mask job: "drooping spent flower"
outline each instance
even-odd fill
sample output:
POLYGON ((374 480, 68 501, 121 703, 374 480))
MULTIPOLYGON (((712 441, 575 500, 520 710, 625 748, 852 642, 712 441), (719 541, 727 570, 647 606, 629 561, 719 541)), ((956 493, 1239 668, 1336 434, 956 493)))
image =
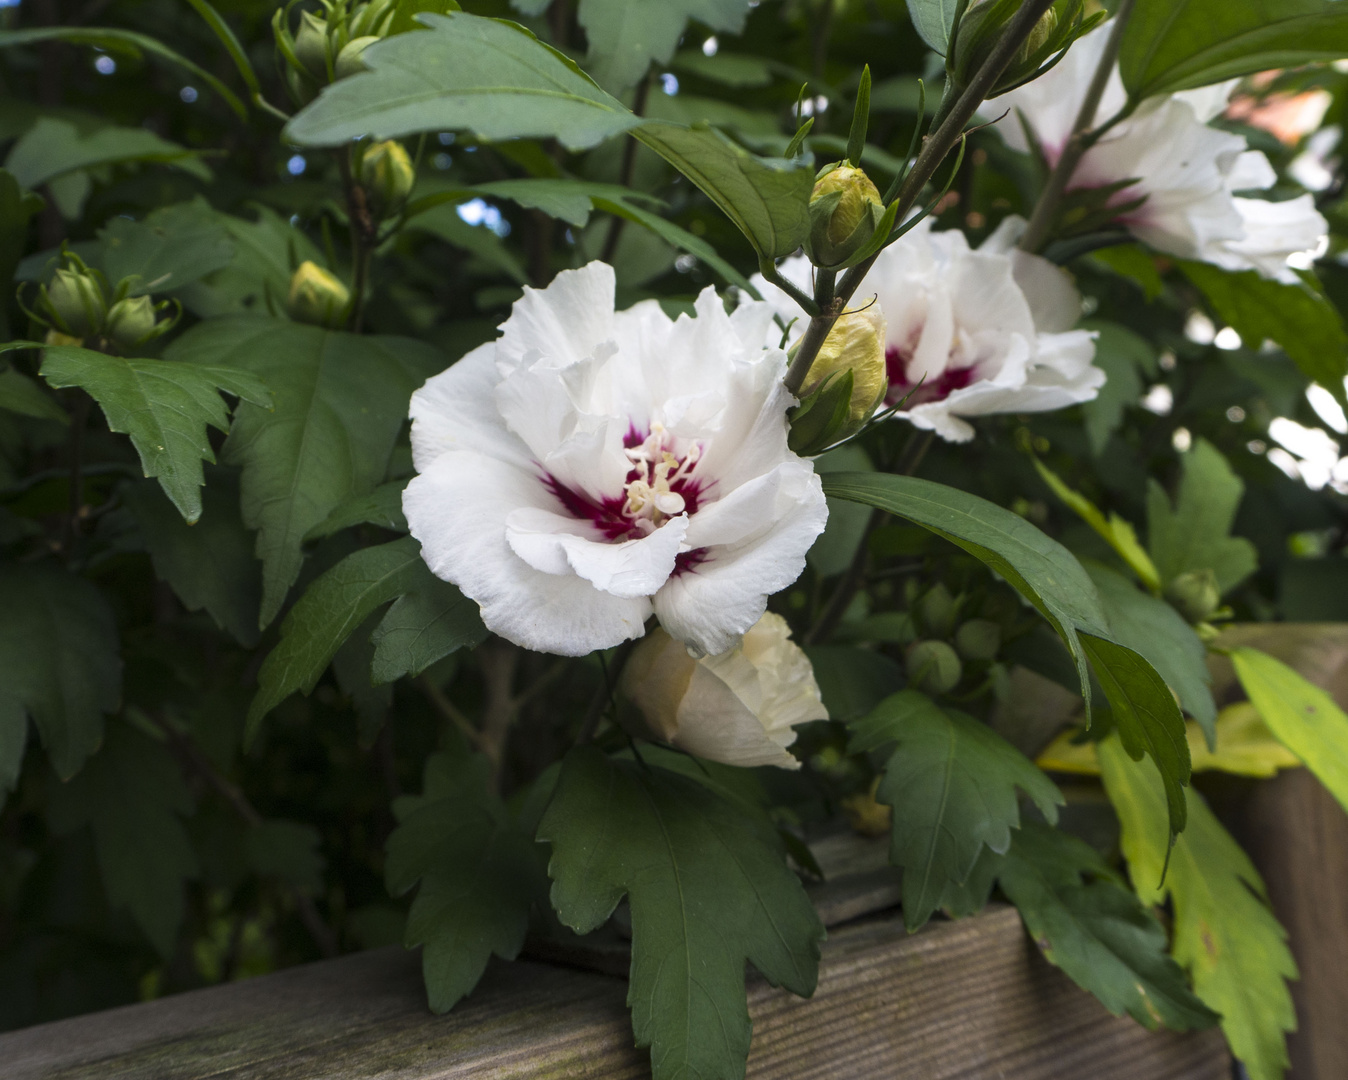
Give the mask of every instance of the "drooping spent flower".
MULTIPOLYGON (((1106 378, 1093 364, 1094 345, 1091 333, 1072 329, 1080 314, 1080 299, 1067 277, 1046 260, 1011 249, 1011 241, 1020 219, 1011 219, 978 250, 971 250, 959 230, 936 232, 924 221, 882 251, 854 295, 854 305, 871 300, 885 321, 887 403, 907 402, 895 415, 953 442, 969 441, 975 433, 965 418, 996 413, 1050 411, 1093 399, 1106 378)), ((757 276, 754 283, 787 320, 804 316, 789 296, 757 276)), ((778 270, 800 288, 809 289, 811 266, 799 255, 782 262, 778 270)))
POLYGON ((722 654, 694 659, 684 646, 659 629, 642 641, 626 664, 621 681, 623 693, 638 707, 645 721, 642 734, 710 760, 743 767, 767 765, 796 769, 800 763, 785 749, 797 739, 796 725, 829 718, 807 655, 791 639, 786 619, 769 611, 745 634, 741 644, 722 654))
POLYGON ((788 449, 786 410, 795 402, 781 384, 788 358, 780 348, 764 347, 774 311, 765 303, 747 304, 728 315, 713 289, 702 291, 694 318, 669 319, 654 300, 615 312, 613 268, 599 262, 560 274, 545 290, 526 289, 496 341, 483 345, 414 393, 411 404, 414 477, 404 493, 403 507, 429 567, 478 603, 489 630, 533 650, 577 656, 640 636, 653 613, 670 635, 701 654, 724 654, 763 616, 768 596, 795 581, 828 516, 822 488, 810 465, 788 449))
MULTIPOLYGON (((1249 149, 1243 137, 1208 125, 1225 108, 1233 82, 1148 99, 1086 151, 1069 181, 1068 192, 1115 188, 1101 193, 1106 206, 1119 210, 1113 221, 1156 250, 1179 257, 1205 261, 1232 271, 1255 269, 1268 278, 1295 281, 1288 259, 1304 263, 1320 251, 1329 230, 1309 194, 1278 202, 1236 194, 1271 187, 1277 177, 1265 154, 1249 149)), ((1059 159, 1106 44, 1108 27, 1084 35, 1052 71, 996 100, 997 114, 1010 107, 1012 115, 997 128, 1013 149, 1029 150, 1024 130, 1027 126, 1050 166, 1059 159)), ((1116 66, 1097 113, 1097 122, 1110 118, 1125 104, 1126 94, 1116 66)))

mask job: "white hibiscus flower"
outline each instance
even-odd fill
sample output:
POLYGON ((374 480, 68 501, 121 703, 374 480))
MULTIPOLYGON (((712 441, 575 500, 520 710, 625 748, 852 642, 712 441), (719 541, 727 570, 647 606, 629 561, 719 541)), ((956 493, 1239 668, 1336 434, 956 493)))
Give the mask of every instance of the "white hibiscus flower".
MULTIPOLYGON (((1049 411, 1093 399, 1106 376, 1093 365, 1094 345, 1091 333, 1071 330, 1081 311, 1079 297, 1064 273, 1044 259, 1013 250, 1011 243, 1023 222, 1013 218, 978 250, 972 250, 959 230, 934 232, 926 220, 883 251, 853 296, 852 306, 860 306, 874 296, 886 323, 886 358, 890 388, 886 400, 892 405, 908 395, 906 406, 894 414, 955 443, 970 440, 975 432, 965 417, 997 413, 1049 411)), ((810 291, 811 266, 802 255, 783 261, 778 270, 800 288, 810 291)), ((758 276, 754 282, 786 319, 804 316, 790 298, 758 276)))
MULTIPOLYGON (((1111 196, 1111 204, 1123 207, 1143 198, 1139 206, 1122 211, 1117 221, 1152 248, 1179 257, 1206 261, 1230 270, 1256 269, 1266 277, 1295 281, 1288 259, 1301 263, 1320 252, 1328 227, 1309 194, 1281 202, 1239 196, 1237 192, 1270 188, 1277 176, 1264 153, 1249 150, 1243 137, 1207 126, 1225 108, 1234 81, 1146 100, 1131 117, 1115 126, 1083 156, 1069 183, 1069 190, 1105 186, 1132 178, 1138 182, 1111 196)), ((1050 165, 1059 159, 1110 32, 1107 25, 1078 40, 1059 64, 1043 76, 985 105, 985 114, 1012 113, 997 126, 1005 141, 1015 149, 1027 151, 1026 124, 1050 165)), ((1125 104, 1126 94, 1116 66, 1097 112, 1097 121, 1111 117, 1125 104)))
POLYGON ((683 646, 658 629, 637 647, 623 672, 622 689, 644 715, 646 729, 641 733, 710 760, 746 767, 768 765, 797 769, 800 762, 785 749, 797 739, 796 725, 829 718, 808 657, 790 638, 790 628, 783 617, 768 611, 744 636, 740 645, 723 654, 694 660, 683 646))
POLYGON ((475 350, 412 395, 414 477, 404 493, 404 511, 430 569, 480 604, 485 625, 501 636, 533 650, 577 656, 641 636, 652 613, 669 633, 697 653, 728 652, 764 613, 767 596, 793 583, 828 516, 822 488, 809 463, 788 451, 786 411, 795 401, 781 385, 788 359, 780 349, 764 348, 773 311, 768 304, 745 305, 729 316, 710 287, 696 301, 697 318, 669 319, 654 300, 615 313, 613 269, 599 262, 561 274, 544 290, 526 289, 496 340, 475 350))

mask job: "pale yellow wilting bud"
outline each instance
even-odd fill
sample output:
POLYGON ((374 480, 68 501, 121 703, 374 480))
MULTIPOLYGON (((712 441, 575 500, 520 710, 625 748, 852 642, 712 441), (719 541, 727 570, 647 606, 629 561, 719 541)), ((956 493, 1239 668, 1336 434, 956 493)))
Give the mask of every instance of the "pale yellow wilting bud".
POLYGON ((871 238, 884 212, 882 198, 878 190, 862 169, 840 164, 816 180, 809 204, 811 229, 805 246, 811 261, 820 267, 833 268, 841 266, 871 238))
POLYGON ((848 430, 835 438, 845 438, 866 423, 883 400, 888 389, 886 358, 886 322, 877 304, 871 304, 861 309, 840 316, 826 338, 806 378, 802 393, 807 395, 836 372, 851 371, 853 380, 848 417, 848 430))
POLYGON ((380 217, 396 212, 406 200, 414 185, 416 178, 415 169, 404 147, 394 139, 370 145, 364 152, 360 160, 359 178, 370 199, 371 209, 380 217))
POLYGON ((292 276, 288 299, 288 313, 296 321, 335 329, 345 318, 350 300, 350 291, 338 278, 311 261, 305 261, 292 276))
POLYGON ((672 745, 702 758, 739 766, 771 765, 798 769, 799 763, 784 749, 796 739, 795 725, 828 717, 808 657, 790 638, 790 629, 782 617, 768 612, 745 634, 740 646, 720 655, 694 659, 680 643, 658 628, 638 645, 624 670, 621 688, 645 718, 641 735, 672 745))

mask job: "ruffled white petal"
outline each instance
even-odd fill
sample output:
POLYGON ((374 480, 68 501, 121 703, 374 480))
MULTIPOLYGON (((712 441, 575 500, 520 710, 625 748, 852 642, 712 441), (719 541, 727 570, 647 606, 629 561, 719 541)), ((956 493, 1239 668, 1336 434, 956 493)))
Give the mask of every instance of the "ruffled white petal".
POLYGON ((819 479, 806 463, 796 460, 782 463, 770 473, 744 484, 731 495, 693 516, 685 542, 691 550, 703 549, 702 560, 672 577, 654 597, 655 610, 663 627, 701 655, 725 652, 765 613, 767 597, 793 583, 804 569, 805 555, 827 523, 827 506, 819 479))
POLYGON ((535 474, 480 454, 453 451, 442 455, 407 485, 402 501, 412 535, 422 544, 422 555, 433 573, 455 584, 480 606, 483 620, 490 630, 529 649, 566 655, 582 655, 640 636, 653 607, 647 598, 624 598, 600 591, 580 576, 543 573, 528 564, 512 550, 507 539, 507 520, 512 511, 524 506, 549 511, 549 496, 535 474))
POLYGON ((527 466, 530 460, 529 448, 501 424, 494 408, 494 392, 500 377, 496 364, 496 342, 479 346, 441 374, 432 377, 412 395, 409 412, 412 420, 411 439, 414 467, 423 472, 440 454, 451 451, 470 451, 484 454, 521 467, 527 466))

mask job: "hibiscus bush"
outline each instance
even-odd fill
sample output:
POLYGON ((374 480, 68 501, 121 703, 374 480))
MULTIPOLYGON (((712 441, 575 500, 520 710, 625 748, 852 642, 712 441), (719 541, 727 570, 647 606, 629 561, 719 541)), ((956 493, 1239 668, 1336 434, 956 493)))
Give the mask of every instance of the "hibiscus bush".
POLYGON ((592 932, 630 939, 633 1035, 663 1077, 742 1077, 751 1039, 744 965, 802 996, 813 992, 824 931, 806 888, 824 875, 810 844, 849 831, 889 849, 909 930, 1009 900, 1046 957, 1114 1013, 1178 1031, 1218 1024, 1254 1080, 1282 1076, 1296 967, 1254 867, 1217 816, 1234 781, 1303 764, 1348 805, 1348 719, 1325 693, 1223 630, 1227 622, 1348 619, 1345 334, 1338 128, 1348 101, 1348 4, 1326 0, 579 0, 111 1, 75 7, 19 0, 3 4, 0 226, 0 522, 0 1024, 12 1027, 392 942, 421 948, 429 1006, 443 1012, 472 991, 492 957, 581 949, 592 932), (1208 662, 1234 666, 1239 700, 1215 700, 1208 662))

